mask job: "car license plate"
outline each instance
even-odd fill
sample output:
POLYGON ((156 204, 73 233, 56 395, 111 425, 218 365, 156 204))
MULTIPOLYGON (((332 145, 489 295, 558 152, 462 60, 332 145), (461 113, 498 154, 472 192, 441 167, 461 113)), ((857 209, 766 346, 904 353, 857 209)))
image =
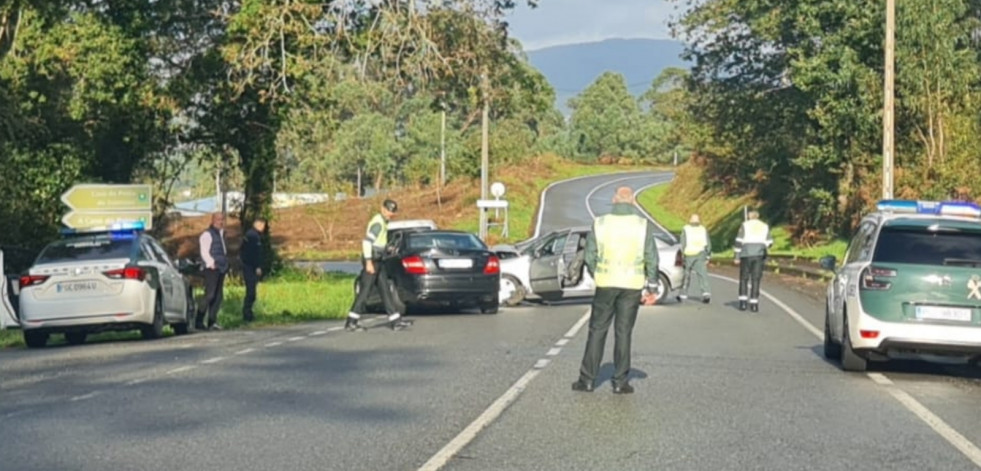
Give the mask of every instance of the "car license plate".
POLYGON ((972 310, 965 308, 939 307, 935 306, 916 306, 915 313, 917 319, 924 320, 940 320, 951 321, 970 322, 972 319, 972 310))
POLYGON ((56 284, 57 293, 71 293, 88 292, 97 290, 97 282, 64 282, 56 284))
POLYGON ((441 259, 437 261, 441 268, 451 268, 455 269, 466 268, 472 268, 473 264, 473 260, 469 259, 441 259))

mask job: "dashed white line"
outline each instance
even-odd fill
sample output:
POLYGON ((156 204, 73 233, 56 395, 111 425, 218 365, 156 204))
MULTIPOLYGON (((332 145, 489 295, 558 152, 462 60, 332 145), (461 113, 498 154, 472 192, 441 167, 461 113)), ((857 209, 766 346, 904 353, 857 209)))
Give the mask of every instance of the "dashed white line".
POLYGON ((315 331, 308 334, 309 337, 325 335, 327 332, 328 331, 320 330, 319 331, 315 331))
POLYGON ((282 342, 278 341, 274 342, 272 342, 265 344, 265 347, 273 347, 277 346, 282 345, 282 342))
POLYGON ((234 353, 236 354, 234 355, 242 355, 250 353, 255 351, 255 348, 247 348, 234 353))
POLYGON ((292 337, 286 340, 289 342, 295 342, 301 340, 302 340, 306 337, 299 336, 295 337, 292 337))
POLYGON ((131 380, 125 383, 127 386, 131 386, 143 383, 148 381, 152 378, 140 378, 132 380, 131 380))
POLYGON ((546 367, 550 362, 552 360, 548 359, 540 359, 535 363, 534 368, 537 369, 542 369, 546 367))
POLYGON ((343 330, 343 327, 341 326, 335 326, 337 327, 332 327, 327 329, 327 332, 334 332, 338 331, 343 330))
POLYGON ((558 340, 555 345, 560 347, 565 345, 571 340, 567 338, 563 338, 559 340, 558 340))
POLYGON ((74 402, 75 401, 79 401, 89 399, 95 396, 100 393, 98 391, 94 391, 89 393, 72 397, 72 398, 69 399, 74 402))
POLYGON ((551 349, 546 353, 546 356, 554 356, 560 353, 562 349, 558 347, 555 347, 551 349))
POLYGON ((225 357, 216 357, 201 361, 202 364, 211 364, 219 362, 227 358, 225 357))
POLYGON ((167 375, 180 373, 193 370, 194 369, 198 367, 194 365, 187 365, 181 367, 175 368, 166 372, 167 375))

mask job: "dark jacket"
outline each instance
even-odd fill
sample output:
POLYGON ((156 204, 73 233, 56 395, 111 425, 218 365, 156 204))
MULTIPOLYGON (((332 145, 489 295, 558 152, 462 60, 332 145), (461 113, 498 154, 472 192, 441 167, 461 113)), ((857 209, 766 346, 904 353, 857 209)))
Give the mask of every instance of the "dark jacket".
POLYGON ((258 231, 254 228, 250 228, 245 234, 241 247, 240 256, 243 265, 255 268, 262 266, 262 248, 261 237, 258 231))

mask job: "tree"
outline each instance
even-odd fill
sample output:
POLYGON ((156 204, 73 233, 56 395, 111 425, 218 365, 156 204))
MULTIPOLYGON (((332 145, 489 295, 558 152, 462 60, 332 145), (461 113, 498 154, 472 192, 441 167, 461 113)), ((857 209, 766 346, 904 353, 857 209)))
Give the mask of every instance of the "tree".
POLYGON ((578 156, 593 159, 605 156, 636 156, 633 147, 635 136, 631 136, 633 130, 640 121, 640 110, 634 97, 630 95, 624 77, 619 73, 605 72, 592 84, 582 91, 580 95, 570 100, 569 104, 572 111, 570 122, 570 131, 578 156))

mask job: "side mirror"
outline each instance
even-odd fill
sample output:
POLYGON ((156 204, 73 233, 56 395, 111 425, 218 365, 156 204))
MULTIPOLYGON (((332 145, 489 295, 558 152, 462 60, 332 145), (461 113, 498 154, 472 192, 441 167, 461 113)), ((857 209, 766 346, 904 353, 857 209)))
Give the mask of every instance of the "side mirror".
POLYGON ((824 269, 830 271, 834 271, 836 266, 836 257, 832 255, 827 255, 819 259, 819 265, 824 269))
POLYGON ((201 268, 199 263, 186 258, 182 258, 177 261, 177 268, 180 273, 187 275, 199 272, 201 268))

